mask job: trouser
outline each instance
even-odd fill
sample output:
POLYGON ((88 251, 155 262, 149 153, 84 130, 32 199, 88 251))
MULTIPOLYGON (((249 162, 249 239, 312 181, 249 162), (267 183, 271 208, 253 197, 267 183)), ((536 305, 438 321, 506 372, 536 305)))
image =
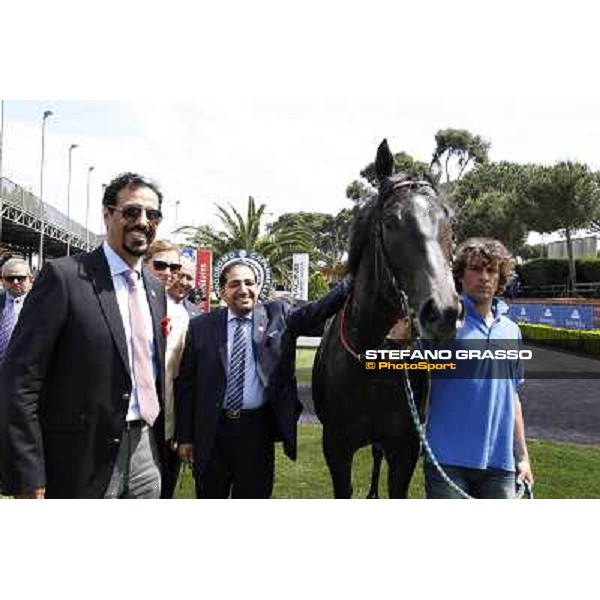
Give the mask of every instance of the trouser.
POLYGON ((124 429, 118 452, 117 458, 109 484, 104 496, 108 499, 124 498, 131 499, 156 499, 160 497, 161 481, 159 454, 152 429, 144 423, 138 421, 127 425, 124 429))
MULTIPOLYGON (((508 499, 515 497, 515 473, 499 469, 490 468, 486 469, 474 469, 441 465, 446 474, 455 484, 472 497, 482 499, 508 499)), ((459 499, 463 497, 448 485, 430 461, 425 461, 424 466, 426 497, 430 499, 459 499)))
POLYGON ((161 492, 160 499, 172 499, 174 495, 181 468, 181 462, 176 449, 173 451, 170 440, 166 445, 164 453, 164 468, 162 473, 161 492))
POLYGON ((212 498, 259 499, 270 498, 273 490, 274 474, 274 429, 272 410, 266 405, 258 409, 242 410, 238 418, 230 418, 225 411, 221 414, 210 459, 202 474, 196 478, 196 497, 205 499, 212 498))

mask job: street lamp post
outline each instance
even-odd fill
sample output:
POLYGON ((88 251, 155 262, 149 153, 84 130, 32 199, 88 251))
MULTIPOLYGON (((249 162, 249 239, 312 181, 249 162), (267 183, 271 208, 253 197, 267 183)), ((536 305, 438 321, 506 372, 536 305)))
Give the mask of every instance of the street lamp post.
POLYGON ((72 144, 69 149, 68 158, 68 176, 67 199, 67 225, 68 229, 67 234, 67 256, 71 255, 70 254, 71 236, 70 207, 70 196, 71 186, 72 164, 72 151, 77 148, 78 148, 78 144, 72 144))
POLYGON ((43 265, 43 248, 45 224, 45 213, 43 191, 44 170, 45 150, 45 133, 46 119, 54 114, 51 110, 47 110, 43 113, 42 128, 41 164, 40 167, 40 193, 41 215, 41 221, 39 249, 39 263, 38 268, 41 269, 43 265))
POLYGON ((88 166, 87 185, 86 208, 86 217, 85 221, 86 233, 86 251, 89 251, 89 239, 90 235, 89 228, 89 215, 90 193, 90 182, 91 174, 94 169, 94 166, 88 166))

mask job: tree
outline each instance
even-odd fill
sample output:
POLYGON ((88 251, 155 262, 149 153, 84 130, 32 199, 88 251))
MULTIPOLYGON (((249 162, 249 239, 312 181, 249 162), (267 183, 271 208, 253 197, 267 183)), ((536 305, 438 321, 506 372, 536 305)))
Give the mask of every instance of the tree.
MULTIPOLYGON (((431 175, 430 170, 430 166, 426 163, 415 159, 408 153, 402 151, 394 155, 394 172, 405 172, 418 177, 425 175, 431 175)), ((354 181, 347 189, 346 194, 348 198, 353 199, 350 193, 362 192, 371 193, 375 196, 376 190, 379 186, 379 182, 376 174, 375 163, 371 162, 365 168, 360 171, 360 176, 369 184, 367 185, 360 181, 354 181)))
POLYGON ((190 234, 189 244, 197 248, 211 248, 215 254, 215 259, 228 252, 243 249, 249 252, 255 251, 260 253, 268 260, 275 283, 289 283, 291 275, 291 257, 294 252, 308 252, 310 248, 310 237, 305 229, 297 228, 289 228, 284 231, 265 234, 261 234, 262 221, 266 207, 263 203, 257 208, 254 200, 251 196, 248 201, 247 214, 245 219, 231 204, 229 209, 217 204, 217 215, 223 227, 220 231, 205 225, 196 228, 190 227, 181 228, 190 234))
POLYGON ((354 180, 346 187, 346 197, 353 201, 356 205, 369 200, 375 196, 377 192, 372 186, 359 180, 354 180))
POLYGON ((311 250, 310 254, 311 262, 319 267, 331 267, 342 260, 347 247, 350 224, 352 220, 353 213, 352 209, 343 209, 336 215, 320 213, 310 213, 306 212, 288 213, 280 216, 277 221, 269 226, 269 232, 273 234, 299 229, 306 231, 310 238, 311 244, 311 250))
POLYGON ((488 162, 477 166, 463 176, 460 180, 453 183, 450 197, 454 205, 459 207, 470 198, 476 198, 489 193, 518 194, 522 184, 526 181, 533 166, 528 164, 522 165, 505 161, 495 163, 488 162))
POLYGON ((309 280, 309 285, 308 294, 309 300, 316 300, 322 297, 329 291, 329 287, 327 279, 325 275, 321 271, 315 270, 311 273, 309 280))
POLYGON ((521 185, 532 166, 505 162, 480 164, 464 175, 462 179, 452 183, 448 196, 456 211, 456 235, 459 242, 471 236, 486 236, 496 238, 503 242, 515 255, 522 246, 527 232, 527 225, 520 200, 519 191, 521 185))
POLYGON ((569 284, 572 292, 576 283, 576 277, 571 235, 573 231, 591 224, 600 214, 600 187, 598 177, 584 164, 567 161, 558 163, 553 166, 539 166, 532 169, 527 179, 521 187, 521 200, 525 218, 532 229, 541 233, 546 233, 561 230, 565 232, 569 265, 569 284))
POLYGON ((497 239, 504 243, 507 248, 516 254, 523 244, 527 234, 527 226, 519 217, 518 211, 514 208, 518 205, 518 199, 515 194, 502 192, 487 192, 476 197, 468 197, 457 210, 455 230, 457 241, 459 243, 470 237, 489 237, 497 239))
POLYGON ((444 162, 444 171, 446 175, 446 182, 450 182, 450 166, 454 161, 458 167, 458 174, 456 179, 460 179, 470 163, 476 165, 485 164, 488 159, 488 154, 491 144, 478 135, 474 135, 468 131, 463 129, 456 129, 448 128, 437 132, 435 136, 436 147, 433 154, 432 163, 437 165, 442 169, 442 159, 444 162))

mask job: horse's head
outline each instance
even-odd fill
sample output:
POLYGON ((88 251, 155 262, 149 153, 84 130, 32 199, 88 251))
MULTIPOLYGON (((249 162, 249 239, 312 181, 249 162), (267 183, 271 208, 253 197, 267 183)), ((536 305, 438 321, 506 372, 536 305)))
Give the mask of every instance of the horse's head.
POLYGON ((405 292, 410 306, 418 317, 422 337, 430 339, 449 339, 455 337, 459 304, 450 265, 452 212, 429 177, 403 173, 393 174, 394 159, 385 139, 378 148, 375 165, 380 184, 374 215, 377 276, 392 281, 386 286, 385 297, 394 300, 392 293, 401 298, 405 292))

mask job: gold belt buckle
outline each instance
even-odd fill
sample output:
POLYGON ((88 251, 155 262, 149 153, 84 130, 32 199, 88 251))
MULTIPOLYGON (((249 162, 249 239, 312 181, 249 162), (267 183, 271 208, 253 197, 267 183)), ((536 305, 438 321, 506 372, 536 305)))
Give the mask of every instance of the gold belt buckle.
POLYGON ((237 410, 235 411, 226 411, 226 415, 228 419, 235 420, 236 420, 240 419, 241 415, 241 410, 237 410))

